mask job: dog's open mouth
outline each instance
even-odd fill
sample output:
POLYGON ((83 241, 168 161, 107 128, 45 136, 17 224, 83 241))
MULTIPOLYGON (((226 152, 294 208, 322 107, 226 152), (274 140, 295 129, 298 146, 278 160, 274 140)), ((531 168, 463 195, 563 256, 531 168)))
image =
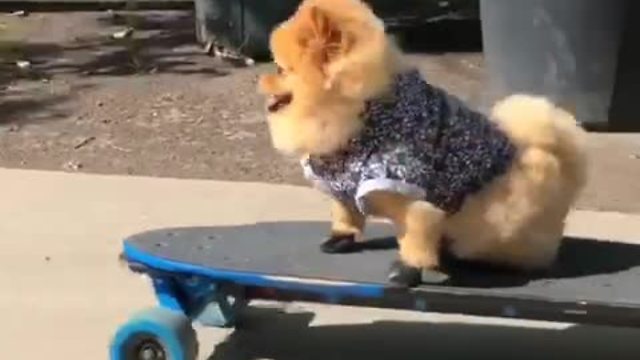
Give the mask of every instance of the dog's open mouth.
POLYGON ((286 93, 284 94, 272 95, 268 98, 267 103, 267 108, 269 112, 276 112, 280 110, 290 104, 293 98, 292 93, 286 93))

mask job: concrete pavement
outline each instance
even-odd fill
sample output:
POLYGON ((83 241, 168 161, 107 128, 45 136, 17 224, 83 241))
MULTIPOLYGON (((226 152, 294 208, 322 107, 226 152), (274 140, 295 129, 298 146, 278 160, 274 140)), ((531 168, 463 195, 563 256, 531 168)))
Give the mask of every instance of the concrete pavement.
MULTIPOLYGON (((0 201, 0 306, 3 322, 0 328, 0 353, 6 359, 50 359, 54 360, 105 359, 110 335, 131 312, 154 303, 146 279, 131 274, 116 261, 122 238, 133 233, 156 227, 173 226, 239 224, 261 221, 294 220, 321 220, 327 218, 326 200, 310 189, 262 184, 88 175, 16 170, 0 170, 0 180, 3 186, 0 201)), ((253 311, 246 330, 234 333, 216 329, 199 329, 202 359, 332 359, 353 358, 386 359, 390 358, 415 359, 436 355, 440 358, 463 359, 481 354, 483 358, 541 358, 568 353, 582 359, 636 358, 640 347, 636 340, 640 331, 529 322, 511 322, 489 319, 326 306, 265 304, 265 308, 253 311)), ((569 218, 569 234, 625 241, 640 240, 640 216, 608 213, 576 212, 569 218)))

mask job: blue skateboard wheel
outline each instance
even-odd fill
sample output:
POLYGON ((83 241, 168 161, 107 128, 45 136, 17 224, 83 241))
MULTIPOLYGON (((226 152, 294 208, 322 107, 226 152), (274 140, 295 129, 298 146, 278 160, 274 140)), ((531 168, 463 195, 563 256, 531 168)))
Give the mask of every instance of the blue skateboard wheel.
POLYGON ((110 360, 196 360, 198 349, 197 336, 188 317, 179 312, 158 307, 145 310, 137 314, 119 328, 112 341, 110 348, 110 360))

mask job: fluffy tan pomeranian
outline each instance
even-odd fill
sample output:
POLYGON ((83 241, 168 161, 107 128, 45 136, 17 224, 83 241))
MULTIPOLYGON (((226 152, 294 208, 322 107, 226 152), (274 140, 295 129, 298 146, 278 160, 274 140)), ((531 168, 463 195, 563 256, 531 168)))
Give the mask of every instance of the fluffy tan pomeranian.
POLYGON ((423 80, 419 72, 405 63, 401 52, 386 33, 382 22, 365 3, 359 0, 305 0, 290 18, 276 27, 271 35, 270 47, 279 72, 261 76, 258 86, 267 99, 268 123, 273 145, 281 151, 299 156, 306 178, 332 198, 332 232, 321 249, 331 253, 352 251, 359 240, 367 217, 385 218, 393 222, 398 230, 399 257, 390 268, 389 281, 404 286, 415 286, 421 282, 438 281, 444 274, 439 269, 441 249, 445 249, 459 259, 485 262, 522 270, 544 270, 554 261, 562 238, 565 219, 584 184, 586 176, 585 133, 570 114, 541 97, 518 94, 497 102, 488 117, 468 108, 456 98, 423 80))

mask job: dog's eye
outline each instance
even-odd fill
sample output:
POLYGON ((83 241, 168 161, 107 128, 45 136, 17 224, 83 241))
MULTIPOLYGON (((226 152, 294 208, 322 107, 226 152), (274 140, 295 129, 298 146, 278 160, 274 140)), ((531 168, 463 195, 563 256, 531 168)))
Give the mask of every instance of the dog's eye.
POLYGON ((282 67, 278 66, 277 67, 277 74, 282 75, 284 73, 284 69, 282 67))

